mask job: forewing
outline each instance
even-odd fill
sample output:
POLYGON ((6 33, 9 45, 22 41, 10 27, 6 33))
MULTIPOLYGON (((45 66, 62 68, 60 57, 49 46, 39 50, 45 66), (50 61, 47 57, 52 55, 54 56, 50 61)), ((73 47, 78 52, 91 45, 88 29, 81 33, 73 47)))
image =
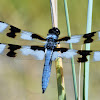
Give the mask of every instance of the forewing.
MULTIPOLYGON (((0 42, 5 43, 5 40, 7 37, 11 38, 12 40, 15 39, 22 42, 23 40, 32 41, 33 43, 34 39, 36 42, 36 40, 40 40, 41 42, 45 42, 46 40, 47 39, 39 35, 32 32, 25 31, 13 26, 3 22, 0 22, 0 42)), ((7 42, 9 43, 9 41, 6 41, 7 42)))
POLYGON ((97 32, 92 32, 87 34, 81 35, 73 35, 69 38, 70 37, 65 37, 58 39, 58 41, 66 43, 75 43, 80 44, 93 43, 95 41, 99 41, 100 39, 100 31, 95 31, 97 32))

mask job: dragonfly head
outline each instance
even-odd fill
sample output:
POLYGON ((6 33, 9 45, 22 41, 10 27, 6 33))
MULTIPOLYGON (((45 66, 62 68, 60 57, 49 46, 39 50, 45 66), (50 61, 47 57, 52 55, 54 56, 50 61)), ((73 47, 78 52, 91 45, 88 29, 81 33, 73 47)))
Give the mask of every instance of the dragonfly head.
POLYGON ((55 48, 56 44, 56 40, 57 40, 60 34, 60 30, 57 28, 53 27, 53 28, 49 30, 49 35, 48 33, 46 40, 47 38, 47 43, 45 44, 45 48, 50 49, 51 49, 51 50, 55 48))
POLYGON ((60 30, 58 28, 54 27, 47 32, 50 34, 55 34, 58 38, 60 34, 60 30))

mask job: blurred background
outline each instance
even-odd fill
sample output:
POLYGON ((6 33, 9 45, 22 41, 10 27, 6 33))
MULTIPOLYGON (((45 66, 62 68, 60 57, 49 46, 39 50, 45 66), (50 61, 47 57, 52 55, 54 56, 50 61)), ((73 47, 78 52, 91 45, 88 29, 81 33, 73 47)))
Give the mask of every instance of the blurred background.
MULTIPOLYGON (((42 89, 41 84, 42 74, 44 63, 44 61, 28 60, 21 60, 9 58, 4 56, 0 56, 0 100, 58 100, 56 77, 55 64, 55 62, 53 62, 50 81, 47 89, 45 93, 43 95, 42 93, 42 89)), ((50 4, 50 0, 0 0, 0 20, 10 24, 24 30, 34 32, 46 37, 48 31, 52 26, 51 19, 50 4)), ((68 1, 69 15, 72 35, 79 34, 85 34, 86 32, 87 12, 88 0, 66 0, 68 1)), ((89 90, 89 100, 98 100, 99 97, 100 99, 100 84, 99 86, 100 80, 100 71, 99 65, 100 67, 100 62, 95 62, 97 63, 90 63, 90 69, 89 90)), ((72 64, 63 62, 64 71, 65 83, 67 100, 74 100, 74 93, 73 82, 71 65, 72 64)), ((58 0, 58 26, 61 32, 61 33, 60 37, 65 36, 67 36, 67 30, 65 17, 64 6, 63 0, 58 0)), ((100 0, 94 0, 93 7, 93 12, 92 31, 95 31, 100 30, 100 0)), ((91 44, 91 49, 96 50, 100 50, 99 42, 96 42, 91 44)), ((83 78, 83 66, 82 64, 81 85, 81 96, 82 98, 83 84, 82 86, 83 78)), ((76 64, 76 68, 77 84, 78 85, 79 66, 80 65, 76 64)), ((81 45, 76 45, 72 47, 76 49, 81 49, 81 45)), ((65 45, 66 48, 69 45, 65 45)))

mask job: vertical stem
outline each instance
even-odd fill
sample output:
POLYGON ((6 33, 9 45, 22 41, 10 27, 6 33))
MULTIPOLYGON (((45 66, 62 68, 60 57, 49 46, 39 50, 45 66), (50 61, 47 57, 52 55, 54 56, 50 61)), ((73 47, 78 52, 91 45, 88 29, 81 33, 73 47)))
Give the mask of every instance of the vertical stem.
MULTIPOLYGON (((58 93, 58 99, 61 100, 66 100, 65 88, 64 79, 63 72, 62 59, 61 58, 57 58, 55 62, 56 70, 57 81, 58 93)), ((58 27, 58 23, 57 12, 57 0, 50 0, 51 10, 52 23, 52 27, 58 27)), ((57 46, 60 47, 60 45, 57 46)))
POLYGON ((58 23, 57 10, 57 0, 50 0, 51 11, 52 23, 52 27, 58 27, 58 23))
MULTIPOLYGON (((74 58, 71 59, 72 69, 73 78, 74 90, 75 96, 75 100, 78 100, 77 87, 76 78, 75 69, 74 58)), ((65 10, 66 20, 67 28, 68 36, 72 37, 71 36, 70 25, 68 12, 67 1, 68 0, 64 0, 64 4, 65 10)), ((69 46, 71 50, 72 48, 72 44, 70 42, 69 46)))
MULTIPOLYGON (((90 58, 88 55, 87 60, 88 58, 88 63, 87 61, 84 65, 84 73, 83 86, 83 100, 88 100, 88 95, 89 81, 89 62, 90 58)), ((92 12, 93 4, 93 0, 88 0, 88 5, 87 18, 87 26, 86 33, 87 33, 91 32, 92 20, 92 12)), ((90 50, 90 44, 86 44, 86 48, 85 46, 86 50, 90 50)))

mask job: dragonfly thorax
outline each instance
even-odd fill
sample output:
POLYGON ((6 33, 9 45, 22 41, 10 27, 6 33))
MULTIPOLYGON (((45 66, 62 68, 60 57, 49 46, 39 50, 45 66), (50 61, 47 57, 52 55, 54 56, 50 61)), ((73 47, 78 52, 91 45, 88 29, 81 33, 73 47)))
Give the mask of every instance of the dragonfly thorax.
POLYGON ((49 33, 46 39, 47 41, 46 45, 45 43, 45 48, 53 50, 56 46, 57 44, 56 40, 58 39, 58 36, 54 34, 49 33))
POLYGON ((52 50, 56 47, 56 43, 54 38, 53 37, 49 37, 48 39, 47 37, 47 42, 45 46, 47 49, 51 49, 52 50))

